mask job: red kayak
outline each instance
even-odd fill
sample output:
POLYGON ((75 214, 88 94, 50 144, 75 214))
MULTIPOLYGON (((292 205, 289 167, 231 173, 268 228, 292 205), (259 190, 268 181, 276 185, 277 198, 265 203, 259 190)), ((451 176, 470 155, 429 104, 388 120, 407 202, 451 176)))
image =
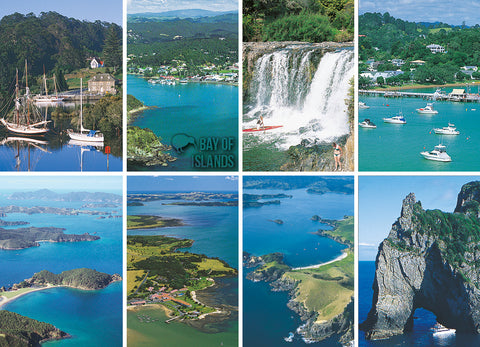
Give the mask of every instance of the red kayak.
POLYGON ((241 131, 246 132, 257 132, 270 130, 278 128, 283 127, 282 125, 279 125, 275 126, 266 126, 259 128, 252 128, 244 129, 241 131))

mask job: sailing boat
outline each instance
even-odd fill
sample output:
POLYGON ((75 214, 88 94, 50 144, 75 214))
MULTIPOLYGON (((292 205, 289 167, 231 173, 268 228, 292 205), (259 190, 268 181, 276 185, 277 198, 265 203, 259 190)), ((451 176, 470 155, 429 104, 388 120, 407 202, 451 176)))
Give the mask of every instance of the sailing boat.
POLYGON ((37 95, 35 98, 35 102, 38 103, 57 103, 63 101, 63 98, 58 96, 55 73, 53 76, 55 95, 48 95, 47 81, 46 79, 45 70, 43 76, 44 83, 45 95, 37 95))
POLYGON ((14 118, 12 122, 7 121, 4 116, 0 121, 10 132, 23 135, 45 135, 48 131, 47 124, 51 121, 46 121, 47 113, 45 113, 45 118, 41 121, 41 115, 39 110, 33 105, 28 84, 27 60, 25 63, 25 67, 26 89, 24 97, 20 97, 18 77, 18 68, 16 74, 15 106, 14 118))
POLYGON ((67 132, 71 139, 84 142, 99 142, 104 143, 104 136, 101 132, 94 130, 85 129, 83 126, 83 108, 82 79, 80 79, 80 132, 75 132, 71 129, 68 129, 67 132))

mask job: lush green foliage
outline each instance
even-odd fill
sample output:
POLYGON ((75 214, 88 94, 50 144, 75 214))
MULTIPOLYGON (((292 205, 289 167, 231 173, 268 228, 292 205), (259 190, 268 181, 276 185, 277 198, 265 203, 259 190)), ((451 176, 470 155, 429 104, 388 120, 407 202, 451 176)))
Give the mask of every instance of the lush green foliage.
MULTIPOLYGON (((121 139, 122 135, 123 117, 123 100, 121 95, 107 95, 94 104, 92 105, 85 105, 83 112, 84 127, 91 129, 97 129, 109 137, 121 139)), ((72 123, 77 124, 78 120, 73 120, 72 123)))
POLYGON ((457 266, 461 265, 465 260, 465 253, 474 251, 478 249, 477 245, 480 240, 480 220, 475 216, 467 215, 460 213, 446 213, 439 210, 432 210, 420 211, 417 209, 414 214, 414 221, 421 227, 420 231, 436 237, 440 240, 439 245, 442 252, 451 265, 457 266))
POLYGON ((203 19, 147 20, 140 22, 128 22, 128 53, 131 59, 128 66, 132 68, 150 66, 159 67, 163 65, 169 65, 175 67, 180 63, 188 65, 184 75, 194 75, 200 72, 198 68, 202 64, 230 65, 238 61, 238 24, 237 17, 233 15, 224 15, 211 18, 207 21, 203 19))
POLYGON ((0 346, 37 346, 42 339, 53 337, 59 337, 66 334, 60 331, 50 324, 42 322, 20 315, 16 313, 4 310, 0 310, 0 346))
POLYGON ((46 270, 37 273, 32 277, 35 283, 40 284, 65 285, 79 288, 92 289, 98 289, 106 287, 112 281, 112 276, 108 274, 99 272, 95 270, 86 268, 81 268, 67 271, 65 271, 59 274, 58 275, 46 270))
POLYGON ((139 100, 135 97, 133 95, 127 94, 127 111, 129 112, 135 109, 137 109, 144 106, 144 104, 139 100))
POLYGON ((338 32, 339 31, 331 26, 328 17, 320 14, 302 14, 298 15, 288 15, 265 25, 264 30, 263 37, 265 41, 293 41, 316 42, 333 41, 338 32))
POLYGON ((289 40, 296 41, 321 42, 329 40, 338 41, 348 41, 353 39, 354 23, 353 19, 354 9, 354 2, 350 0, 309 0, 305 1, 297 0, 245 0, 243 4, 243 41, 284 41, 289 40))
MULTIPOLYGON (((359 17, 359 58, 361 62, 371 59, 385 63, 378 66, 377 71, 396 70, 399 69, 387 61, 394 59, 401 59, 406 62, 400 69, 405 72, 402 76, 393 77, 381 82, 388 84, 400 84, 411 79, 420 84, 430 83, 441 84, 467 80, 471 79, 459 69, 464 66, 480 66, 480 25, 469 28, 449 25, 442 23, 430 24, 409 22, 394 18, 387 13, 365 13, 359 17), (425 47, 431 44, 437 44, 443 46, 448 53, 438 53, 434 54, 425 47), (421 60, 426 63, 422 67, 409 63, 415 60, 421 60)), ((364 71, 367 67, 360 64, 359 71, 364 71)), ((360 84, 364 86, 368 82, 364 80, 360 84)), ((473 78, 479 78, 478 74, 474 74, 473 78)))
POLYGON ((42 75, 44 66, 47 73, 61 70, 67 72, 80 68, 86 67, 88 57, 102 54, 105 40, 108 31, 115 31, 120 38, 122 29, 118 25, 99 21, 93 23, 65 17, 55 12, 43 12, 37 17, 32 13, 25 15, 17 13, 3 17, 0 21, 0 94, 4 94, 10 85, 9 94, 13 91, 12 81, 14 81, 16 68, 23 69, 26 60, 28 60, 30 77, 34 77, 30 80, 34 84, 36 76, 42 75))

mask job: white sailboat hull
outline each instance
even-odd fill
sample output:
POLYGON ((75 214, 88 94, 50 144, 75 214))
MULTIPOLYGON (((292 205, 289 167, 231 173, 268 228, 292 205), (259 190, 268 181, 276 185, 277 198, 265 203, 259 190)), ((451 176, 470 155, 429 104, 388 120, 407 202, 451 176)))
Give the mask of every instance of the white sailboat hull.
POLYGON ((97 133, 91 137, 90 134, 84 133, 74 132, 73 130, 69 130, 68 133, 69 137, 73 140, 84 142, 95 143, 103 143, 104 141, 104 137, 102 133, 97 133))
MULTIPOLYGON (((41 128, 37 128, 37 126, 41 123, 37 123, 32 125, 19 125, 14 123, 8 122, 3 118, 1 118, 0 121, 7 129, 9 131, 13 133, 25 135, 43 135, 47 133, 49 129, 45 127, 41 128)), ((40 122, 44 124, 46 123, 44 122, 40 122)))

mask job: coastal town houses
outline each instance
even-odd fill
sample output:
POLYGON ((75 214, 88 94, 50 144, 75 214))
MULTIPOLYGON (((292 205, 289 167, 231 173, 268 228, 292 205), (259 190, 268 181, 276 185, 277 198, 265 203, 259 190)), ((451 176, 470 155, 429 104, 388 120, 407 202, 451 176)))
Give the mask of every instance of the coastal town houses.
POLYGON ((116 94, 117 92, 116 87, 115 89, 116 82, 115 78, 111 75, 106 73, 102 73, 96 75, 88 81, 88 92, 95 94, 116 94))

